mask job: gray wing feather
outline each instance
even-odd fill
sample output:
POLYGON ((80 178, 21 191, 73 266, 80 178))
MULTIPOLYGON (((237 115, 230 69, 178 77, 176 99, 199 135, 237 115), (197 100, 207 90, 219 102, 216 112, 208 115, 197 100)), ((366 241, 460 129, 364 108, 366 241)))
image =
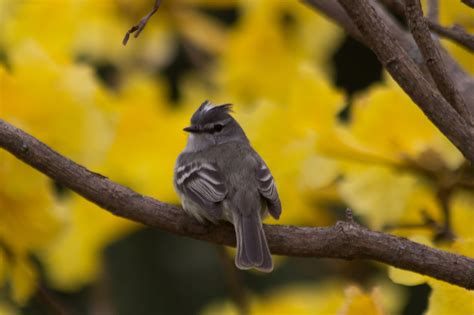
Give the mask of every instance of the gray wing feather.
POLYGON ((212 217, 217 217, 218 220, 221 215, 221 208, 219 204, 226 197, 227 193, 223 177, 215 163, 210 163, 198 161, 196 162, 192 162, 181 166, 176 169, 176 185, 179 190, 205 210, 208 210, 212 217))
POLYGON ((281 212, 281 203, 279 197, 273 177, 270 171, 263 161, 259 166, 256 177, 258 184, 258 189, 261 195, 266 199, 269 213, 276 219, 280 218, 281 212))

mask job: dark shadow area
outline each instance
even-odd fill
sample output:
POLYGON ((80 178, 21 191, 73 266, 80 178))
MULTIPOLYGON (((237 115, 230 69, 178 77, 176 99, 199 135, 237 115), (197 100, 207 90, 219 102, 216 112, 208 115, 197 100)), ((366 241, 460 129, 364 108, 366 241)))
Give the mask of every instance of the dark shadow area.
POLYGON ((430 286, 426 284, 422 284, 417 286, 407 287, 408 293, 409 298, 403 310, 402 315, 413 315, 424 314, 428 305, 428 301, 431 290, 430 286))
POLYGON ((340 46, 333 55, 332 60, 335 71, 335 84, 336 86, 344 89, 348 94, 350 96, 356 92, 366 88, 375 82, 381 80, 382 76, 382 66, 373 52, 352 38, 353 37, 346 36, 345 40, 343 40, 340 46))

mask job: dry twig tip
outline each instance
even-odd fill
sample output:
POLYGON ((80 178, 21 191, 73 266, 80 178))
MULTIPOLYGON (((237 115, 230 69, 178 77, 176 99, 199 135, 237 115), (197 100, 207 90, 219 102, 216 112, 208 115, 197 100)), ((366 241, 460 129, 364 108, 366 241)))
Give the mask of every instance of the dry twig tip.
POLYGON ((159 8, 161 4, 161 0, 156 0, 154 5, 152 9, 146 16, 141 19, 139 23, 133 26, 129 29, 125 35, 123 40, 122 43, 124 46, 128 43, 130 36, 130 35, 134 33, 134 37, 137 38, 145 27, 151 17, 156 13, 159 8))

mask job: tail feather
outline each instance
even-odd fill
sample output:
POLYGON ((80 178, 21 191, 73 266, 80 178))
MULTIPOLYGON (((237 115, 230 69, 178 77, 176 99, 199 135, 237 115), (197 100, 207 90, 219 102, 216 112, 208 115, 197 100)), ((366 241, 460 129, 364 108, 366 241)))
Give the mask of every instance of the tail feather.
POLYGON ((254 268, 266 272, 272 271, 273 265, 271 255, 267 243, 260 217, 258 213, 247 216, 238 214, 234 214, 234 224, 236 233, 237 247, 237 253, 235 259, 236 266, 240 269, 247 269, 254 268))

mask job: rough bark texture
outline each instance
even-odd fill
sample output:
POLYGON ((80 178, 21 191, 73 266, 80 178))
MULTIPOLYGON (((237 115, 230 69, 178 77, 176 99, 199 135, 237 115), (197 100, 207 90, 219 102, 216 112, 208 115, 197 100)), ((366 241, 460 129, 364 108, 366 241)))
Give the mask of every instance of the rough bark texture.
POLYGON ((147 15, 142 18, 138 24, 132 26, 126 33, 121 43, 125 46, 128 42, 131 35, 132 34, 134 34, 134 37, 137 38, 143 30, 152 16, 157 12, 161 4, 161 0, 155 0, 155 2, 151 10, 147 15))
MULTIPOLYGON (((348 259, 370 259, 429 276, 469 289, 474 289, 474 259, 428 247, 406 239, 383 233, 369 230, 353 222, 350 217, 347 222, 338 222, 335 226, 325 228, 276 225, 265 225, 264 227, 272 253, 277 255, 348 259)), ((179 207, 161 202, 150 197, 144 196, 128 188, 113 182, 101 175, 90 171, 56 152, 38 140, 0 119, 0 146, 21 160, 94 203, 116 215, 176 234, 223 245, 235 246, 234 228, 229 224, 215 225, 202 225, 190 217, 179 207)))
MULTIPOLYGON (((430 72, 426 66, 425 61, 413 37, 378 1, 382 1, 388 6, 396 11, 399 15, 404 15, 405 9, 405 3, 400 0, 369 0, 368 2, 374 9, 376 14, 391 33, 397 42, 406 52, 424 74, 427 81, 434 82, 431 77, 430 72)), ((362 35, 352 19, 345 11, 338 1, 316 0, 300 0, 305 4, 319 11, 344 29, 350 35, 370 48, 366 35, 362 35)), ((458 62, 442 47, 440 47, 440 54, 447 71, 452 75, 458 86, 459 92, 463 97, 469 108, 471 113, 474 112, 474 78, 458 64, 458 62)), ((357 5, 355 0, 353 5, 357 5)))
POLYGON ((432 38, 428 25, 424 19, 421 4, 418 0, 405 0, 405 12, 410 30, 423 56, 428 69, 439 90, 444 97, 469 125, 472 125, 471 120, 471 115, 462 97, 459 93, 454 80, 450 72, 448 72, 441 57, 439 42, 432 38))
POLYGON ((450 27, 446 27, 442 26, 437 23, 427 19, 426 21, 431 30, 442 36, 450 39, 457 43, 457 44, 462 46, 471 52, 474 52, 474 36, 467 33, 460 25, 455 25, 450 27))
MULTIPOLYGON (((364 43, 369 46, 389 73, 400 86, 439 129, 463 154, 472 164, 474 161, 474 128, 447 102, 436 87, 420 70, 405 48, 399 43, 403 38, 397 35, 398 31, 395 32, 393 27, 388 27, 381 9, 376 6, 372 6, 370 0, 339 0, 340 4, 357 27, 364 38, 364 43)), ((466 92, 466 95, 462 94, 465 100, 471 100, 469 105, 472 109, 472 99, 467 95, 473 92, 464 90, 466 86, 471 84, 472 78, 464 75, 462 70, 447 56, 442 52, 442 57, 445 62, 446 69, 457 83, 462 86, 460 93, 466 92)))

